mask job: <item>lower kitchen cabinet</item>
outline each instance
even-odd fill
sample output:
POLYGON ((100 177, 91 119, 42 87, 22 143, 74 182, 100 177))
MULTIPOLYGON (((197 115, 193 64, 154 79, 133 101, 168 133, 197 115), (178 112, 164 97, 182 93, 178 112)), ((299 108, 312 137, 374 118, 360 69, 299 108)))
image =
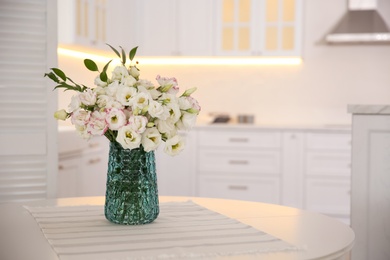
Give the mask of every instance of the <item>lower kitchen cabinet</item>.
POLYGON ((196 150, 196 157, 191 160, 196 160, 196 187, 194 195, 199 196, 246 200, 285 205, 318 212, 338 219, 349 224, 350 210, 350 182, 351 160, 351 134, 349 129, 289 129, 279 128, 271 129, 252 126, 204 126, 196 129, 198 140, 194 147, 189 148, 196 150))
POLYGON ((64 132, 60 131, 59 136, 59 167, 57 179, 57 198, 66 197, 95 196, 105 196, 105 191, 106 179, 108 163, 108 157, 109 141, 104 137, 95 137, 88 141, 82 139, 73 131, 69 130, 64 132))

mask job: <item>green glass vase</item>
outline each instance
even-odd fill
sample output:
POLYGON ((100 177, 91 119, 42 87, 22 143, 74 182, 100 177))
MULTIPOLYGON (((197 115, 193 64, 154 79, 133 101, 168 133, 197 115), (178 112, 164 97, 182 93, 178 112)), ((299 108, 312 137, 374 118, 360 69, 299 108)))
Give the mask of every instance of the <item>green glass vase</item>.
POLYGON ((149 223, 155 220, 159 213, 159 206, 157 182, 154 151, 146 152, 142 147, 134 149, 124 149, 118 142, 110 142, 107 180, 105 204, 105 217, 113 223, 129 225, 137 225, 149 223))

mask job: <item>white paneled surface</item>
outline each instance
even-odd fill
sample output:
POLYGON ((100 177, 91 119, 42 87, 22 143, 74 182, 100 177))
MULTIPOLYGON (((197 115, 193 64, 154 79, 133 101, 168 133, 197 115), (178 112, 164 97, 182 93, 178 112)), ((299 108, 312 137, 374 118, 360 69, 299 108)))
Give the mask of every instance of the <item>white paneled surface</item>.
POLYGON ((389 259, 390 255, 390 162, 390 115, 370 114, 353 114, 353 135, 352 170, 352 194, 351 223, 356 235, 356 242, 352 252, 352 259, 357 260, 370 259, 374 260, 389 259))
POLYGON ((56 66, 56 2, 43 0, 31 1, 17 0, 15 1, 1 1, 0 8, 0 32, 2 36, 0 42, 0 75, 2 79, 0 85, 0 108, 2 112, 0 118, 0 202, 11 201, 22 201, 42 199, 55 196, 55 181, 57 169, 56 134, 56 123, 52 116, 57 106, 57 97, 52 91, 43 75, 51 67, 56 66))

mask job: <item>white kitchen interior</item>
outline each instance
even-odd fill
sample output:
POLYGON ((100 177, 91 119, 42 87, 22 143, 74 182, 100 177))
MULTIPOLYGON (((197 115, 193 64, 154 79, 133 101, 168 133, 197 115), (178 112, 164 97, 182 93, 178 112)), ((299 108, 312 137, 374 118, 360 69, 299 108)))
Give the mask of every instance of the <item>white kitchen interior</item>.
MULTIPOLYGON (((58 34, 58 40, 48 36, 48 49, 58 48, 57 56, 51 58, 51 67, 61 68, 72 80, 91 87, 97 74, 84 68, 83 59, 92 58, 101 67, 115 56, 105 42, 115 47, 123 46, 127 51, 138 45, 137 59, 142 79, 154 80, 157 75, 176 78, 182 90, 197 86, 195 96, 202 108, 197 124, 189 133, 182 133, 187 137, 186 149, 177 157, 170 157, 158 150, 156 154, 159 194, 163 195, 225 198, 278 204, 318 212, 351 225, 351 177, 353 144, 362 145, 353 138, 353 118, 363 113, 358 107, 347 107, 352 104, 369 105, 390 104, 390 43, 366 42, 332 43, 326 40, 354 4, 360 5, 358 0, 181 0, 158 1, 124 0, 57 0, 58 11, 56 15, 47 11, 52 22, 58 19, 58 26, 52 27, 58 34), (231 118, 227 123, 211 123, 217 115, 231 118), (240 123, 238 118, 243 115, 253 118, 253 123, 240 123)), ((56 101, 48 101, 48 110, 42 114, 49 119, 39 118, 42 125, 32 127, 31 135, 21 140, 17 131, 0 139, 5 144, 0 150, 0 171, 7 181, 0 184, 5 200, 26 201, 31 192, 33 199, 90 196, 104 196, 108 156, 108 141, 103 137, 84 141, 76 133, 70 121, 58 121, 58 136, 47 135, 41 131, 47 124, 49 129, 57 124, 51 117, 54 111, 68 106, 72 92, 53 91, 44 95, 56 101), (18 193, 7 186, 15 182, 7 179, 7 171, 14 168, 6 161, 20 150, 8 146, 13 140, 28 141, 35 145, 20 153, 25 157, 30 153, 39 156, 39 163, 25 162, 26 167, 32 166, 37 171, 51 171, 46 177, 20 178, 31 184, 32 191, 18 193), (44 138, 48 148, 36 148, 44 138), (56 161, 58 156, 58 163, 43 164, 44 159, 56 161)), ((390 0, 365 1, 381 15, 388 27, 390 26, 390 0)), ((388 139, 383 139, 382 158, 373 161, 385 164, 388 139)), ((386 238, 377 236, 366 228, 367 239, 360 243, 386 238)), ((388 121, 375 131, 387 132, 388 121)), ((52 10, 52 3, 41 1, 47 10, 52 10)), ((388 221, 377 218, 387 230, 389 226, 388 221)), ((363 149, 373 149, 366 142, 363 149)), ((388 206, 383 212, 388 216, 390 211, 388 206)), ((366 251, 357 251, 361 258, 366 251)), ((379 109, 376 113, 390 114, 379 109)), ((8 103, 0 98, 0 105, 8 103)), ((352 259, 360 259, 356 252, 352 259)))

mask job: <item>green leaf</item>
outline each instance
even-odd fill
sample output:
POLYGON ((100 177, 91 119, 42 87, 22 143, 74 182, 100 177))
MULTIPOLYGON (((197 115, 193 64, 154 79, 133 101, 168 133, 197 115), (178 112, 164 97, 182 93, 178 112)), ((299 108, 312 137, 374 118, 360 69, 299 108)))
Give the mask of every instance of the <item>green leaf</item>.
POLYGON ((120 46, 120 47, 122 51, 122 64, 125 65, 126 61, 126 54, 123 48, 120 46))
POLYGON ((46 73, 45 72, 44 77, 48 77, 55 82, 58 83, 60 82, 57 77, 53 72, 49 72, 51 73, 46 73))
POLYGON ((136 54, 138 46, 134 47, 129 53, 129 58, 131 62, 134 58, 136 54))
POLYGON ((102 82, 107 82, 108 76, 107 78, 107 73, 104 71, 100 73, 100 80, 104 81, 102 82))
POLYGON ((51 68, 54 73, 64 81, 66 81, 66 77, 65 73, 61 70, 57 68, 51 68))
POLYGON ((111 60, 104 66, 103 71, 104 72, 106 72, 110 63, 113 61, 111 60))
POLYGON ((89 69, 91 71, 98 71, 98 68, 95 62, 89 59, 85 59, 84 62, 84 63, 88 70, 89 69))
POLYGON ((109 44, 106 43, 106 45, 108 45, 116 54, 120 59, 121 57, 118 51, 113 47, 109 44))

